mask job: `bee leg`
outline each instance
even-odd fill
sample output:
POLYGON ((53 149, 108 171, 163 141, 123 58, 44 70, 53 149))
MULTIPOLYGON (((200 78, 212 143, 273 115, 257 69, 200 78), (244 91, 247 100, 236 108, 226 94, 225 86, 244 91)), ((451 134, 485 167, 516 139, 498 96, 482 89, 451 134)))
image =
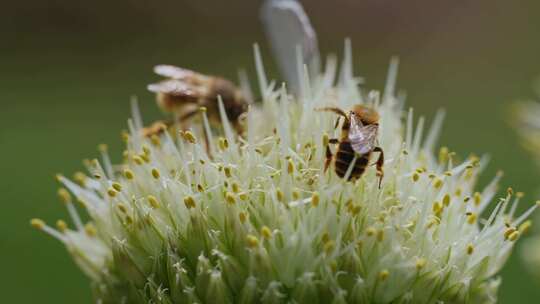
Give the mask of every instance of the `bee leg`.
POLYGON ((381 147, 375 147, 373 150, 373 152, 379 152, 379 157, 376 163, 377 176, 379 177, 379 190, 381 187, 381 183, 384 176, 383 166, 384 164, 384 153, 381 147))
MULTIPOLYGON (((324 165, 324 171, 322 172, 326 172, 329 167, 333 157, 333 154, 328 144, 326 147, 326 157, 324 165)), ((339 143, 339 140, 335 138, 331 139, 329 139, 329 144, 335 144, 339 143)))

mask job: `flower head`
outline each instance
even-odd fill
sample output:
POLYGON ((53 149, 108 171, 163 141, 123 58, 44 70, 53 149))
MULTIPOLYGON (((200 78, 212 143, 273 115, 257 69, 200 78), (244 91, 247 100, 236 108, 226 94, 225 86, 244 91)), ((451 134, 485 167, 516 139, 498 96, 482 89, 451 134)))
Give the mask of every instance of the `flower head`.
POLYGON ((60 239, 85 274, 91 279, 96 298, 103 303, 282 303, 293 301, 300 303, 434 303, 440 301, 460 303, 495 303, 499 281, 495 276, 504 264, 521 232, 519 228, 535 207, 520 216, 514 215, 520 196, 509 189, 503 198, 495 198, 500 174, 482 190, 475 189, 476 180, 485 163, 484 159, 472 156, 460 162, 446 147, 434 151, 443 116, 440 112, 426 130, 423 116, 415 123, 412 110, 404 112, 404 96, 394 94, 397 60, 392 61, 387 84, 383 93, 359 89, 357 78, 352 76, 351 44, 347 44, 340 80, 335 84, 336 61, 330 58, 323 74, 313 78, 303 77, 299 98, 289 95, 284 86, 274 90, 274 83, 266 83, 260 57, 256 52, 262 103, 252 105, 247 116, 247 131, 244 137, 237 136, 227 120, 224 108, 219 104, 223 128, 219 130, 195 123, 190 130, 149 138, 142 135, 140 117, 136 108, 129 124, 123 163, 111 165, 106 149, 102 146, 102 160, 85 162, 89 174, 77 173, 73 180, 59 175, 58 180, 65 186, 59 193, 73 220, 72 227, 61 221, 55 230, 40 220, 32 220, 32 225, 60 239), (331 168, 324 173, 325 151, 330 138, 339 138, 340 128, 335 129, 336 115, 314 110, 328 105, 348 109, 359 103, 372 107, 380 114, 379 143, 385 153, 384 178, 379 188, 375 167, 369 166, 359 180, 351 181, 338 177, 331 168), (82 204, 90 217, 84 224, 73 206, 75 202, 82 204), (481 216, 490 203, 496 206, 486 219, 481 216))

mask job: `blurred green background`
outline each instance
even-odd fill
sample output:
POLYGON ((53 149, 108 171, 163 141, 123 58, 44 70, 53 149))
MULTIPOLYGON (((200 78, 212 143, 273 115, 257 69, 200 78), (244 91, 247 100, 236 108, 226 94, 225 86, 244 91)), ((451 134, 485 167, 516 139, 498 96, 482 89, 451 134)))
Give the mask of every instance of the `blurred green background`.
MULTIPOLYGON (((261 42, 267 68, 276 75, 258 16, 260 1, 248 0, 225 1, 193 0, 160 1, 134 0, 76 2, 64 0, 39 1, 21 0, 4 4, 0 16, 0 183, 2 211, 0 225, 0 283, 3 303, 92 303, 87 282, 57 241, 29 227, 28 219, 37 215, 50 222, 68 216, 56 196, 55 172, 64 172, 67 176, 82 168, 80 159, 97 156, 96 144, 108 143, 114 156, 120 155, 119 131, 125 127, 129 112, 129 96, 138 95, 146 123, 160 116, 152 97, 145 89, 146 84, 156 79, 150 69, 157 63, 168 63, 235 78, 238 67, 245 67, 253 76, 252 42, 261 42)), ((491 154, 492 161, 484 176, 487 181, 500 168, 506 172, 500 189, 511 185, 526 194, 522 210, 538 198, 539 172, 530 157, 520 149, 517 138, 506 122, 507 114, 506 106, 513 100, 535 97, 532 85, 540 70, 540 0, 500 1, 495 0, 453 1, 334 0, 330 1, 302 1, 318 33, 323 53, 341 52, 344 38, 351 37, 354 49, 356 73, 367 78, 367 87, 382 88, 390 55, 400 55, 401 61, 398 86, 408 92, 408 105, 429 118, 437 108, 445 107, 448 113, 441 141, 463 156, 471 152, 491 154)), ((500 303, 537 303, 540 299, 540 282, 534 283, 520 259, 519 246, 502 273, 504 279, 500 292, 500 303)))

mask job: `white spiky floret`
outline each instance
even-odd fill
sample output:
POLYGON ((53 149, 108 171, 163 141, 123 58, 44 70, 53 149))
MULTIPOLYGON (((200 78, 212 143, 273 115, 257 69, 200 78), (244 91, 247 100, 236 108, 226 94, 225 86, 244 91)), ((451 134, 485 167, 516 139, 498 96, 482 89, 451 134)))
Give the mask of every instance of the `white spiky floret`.
POLYGON ((424 118, 415 123, 412 110, 404 112, 404 97, 395 93, 397 59, 392 60, 384 93, 359 89, 359 78, 353 77, 350 45, 347 41, 344 61, 336 84, 336 61, 332 56, 321 75, 311 78, 305 69, 299 97, 289 96, 285 88, 267 80, 259 52, 254 48, 262 103, 252 105, 247 116, 247 135, 239 138, 228 122, 221 102, 222 130, 211 129, 202 110, 203 124, 193 124, 191 130, 149 138, 141 135, 142 122, 136 105, 129 125, 123 164, 112 165, 103 146, 103 160, 87 162, 88 175, 78 174, 73 181, 62 176, 58 178, 85 208, 91 220, 85 225, 80 221, 69 195, 63 189, 60 194, 74 219, 75 227, 54 229, 35 219, 32 224, 62 241, 84 273, 91 278, 97 300, 103 303, 438 303, 494 303, 499 282, 496 275, 504 264, 520 234, 520 227, 536 206, 517 217, 513 212, 521 196, 508 189, 506 197, 495 198, 500 174, 480 192, 475 191, 476 180, 486 161, 473 156, 461 162, 446 148, 434 151, 444 115, 438 112, 424 137, 424 118), (314 110, 329 105, 347 109, 358 103, 367 104, 381 113, 379 141, 386 155, 384 180, 380 189, 374 167, 370 167, 360 179, 350 183, 330 171, 322 172, 328 137, 338 137, 340 130, 334 128, 335 115, 314 110), (481 215, 490 203, 497 205, 485 220, 481 215), (210 138, 209 155, 203 139, 205 134, 210 138))

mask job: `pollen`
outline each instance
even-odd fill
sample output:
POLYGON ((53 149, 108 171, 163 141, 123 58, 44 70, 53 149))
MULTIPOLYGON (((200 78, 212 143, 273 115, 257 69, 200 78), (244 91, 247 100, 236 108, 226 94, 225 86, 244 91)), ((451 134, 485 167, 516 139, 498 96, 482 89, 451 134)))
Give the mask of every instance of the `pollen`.
POLYGON ((381 281, 385 281, 389 276, 389 271, 385 269, 386 270, 382 270, 379 274, 379 276, 378 276, 381 281))
POLYGON ((508 236, 508 239, 513 242, 517 240, 520 234, 519 231, 515 230, 517 231, 515 231, 508 236))
POLYGON ((159 137, 155 134, 153 134, 150 138, 151 142, 154 146, 159 147, 161 146, 161 142, 159 137))
POLYGON ((246 213, 242 211, 243 212, 240 212, 238 216, 239 216, 239 219, 241 223, 245 223, 247 219, 247 215, 246 213))
POLYGON ((117 206, 118 210, 123 213, 125 213, 123 214, 127 213, 127 209, 126 205, 122 203, 118 203, 117 206))
POLYGON ((233 182, 231 186, 233 192, 235 193, 239 193, 240 191, 240 186, 235 182, 233 182))
POLYGON ((264 225, 261 229, 261 235, 266 239, 270 239, 272 235, 272 232, 269 227, 265 226, 264 225))
POLYGON ((474 246, 472 244, 468 244, 466 248, 466 251, 468 255, 472 255, 474 252, 474 246))
POLYGON ((125 178, 129 180, 132 180, 134 177, 134 172, 129 169, 125 169, 123 172, 125 178))
POLYGON ((419 180, 420 176, 418 172, 414 172, 412 175, 412 179, 415 183, 416 182, 419 180))
POLYGON ((373 227, 368 227, 366 230, 366 235, 368 236, 372 236, 376 234, 377 230, 373 227))
POLYGON ((133 156, 133 160, 137 165, 141 165, 145 162, 144 161, 140 156, 136 155, 133 156))
POLYGON ((149 204, 151 208, 156 209, 160 206, 158 199, 155 196, 149 195, 147 198, 149 204))
POLYGON ((521 234, 526 234, 530 229, 532 225, 532 221, 531 220, 527 220, 520 225, 518 229, 521 234))
POLYGON ((220 137, 218 140, 218 145, 220 149, 220 150, 225 151, 229 146, 228 140, 226 138, 220 137))
POLYGON ((57 192, 58 195, 61 200, 64 204, 67 204, 71 202, 71 196, 69 192, 64 188, 59 188, 57 192))
POLYGON ((44 228, 46 224, 45 223, 43 220, 36 218, 34 218, 30 220, 30 223, 32 227, 40 230, 44 228))
POLYGON ((58 220, 56 223, 56 226, 59 231, 63 233, 64 232, 67 230, 67 226, 66 222, 62 220, 58 220))
POLYGON ((276 191, 276 197, 279 202, 283 202, 284 198, 284 193, 278 188, 276 191))
POLYGON ((117 193, 117 191, 112 187, 107 190, 107 194, 111 197, 116 197, 117 193))
POLYGON ((295 170, 295 166, 293 161, 291 160, 293 159, 289 159, 287 163, 287 170, 288 174, 293 174, 295 170))
POLYGON ((473 196, 474 204, 477 206, 479 206, 481 202, 482 198, 481 194, 479 192, 475 192, 473 196))
POLYGON ((190 143, 193 144, 197 143, 196 142, 196 138, 194 134, 189 130, 186 131, 182 133, 181 134, 184 139, 185 140, 190 143))
POLYGON ((318 206, 320 201, 320 197, 318 192, 314 192, 312 195, 311 200, 311 204, 313 207, 317 207, 318 206))
POLYGON ((248 247, 253 248, 257 247, 259 243, 259 241, 257 237, 253 235, 249 234, 246 236, 246 240, 248 247))
POLYGON ((230 192, 226 192, 225 197, 226 202, 231 205, 234 205, 236 202, 236 198, 234 194, 230 192))
POLYGON ((224 173, 227 178, 231 178, 232 176, 232 171, 231 167, 227 166, 225 167, 224 168, 224 173))
POLYGON ((443 200, 442 201, 444 206, 449 206, 450 204, 451 198, 449 194, 446 194, 443 198, 443 200))
POLYGON ((436 178, 433 184, 434 188, 438 189, 442 187, 441 186, 443 185, 443 180, 442 180, 438 178, 436 178))
POLYGON ((477 218, 477 214, 475 213, 471 213, 467 215, 467 222, 472 225, 476 223, 477 218))
POLYGON ((106 153, 108 150, 108 146, 105 144, 99 144, 98 147, 98 151, 104 153, 106 153))
POLYGON ((87 177, 84 173, 80 172, 76 172, 73 177, 75 182, 81 186, 83 186, 84 188, 86 181, 87 177))
POLYGON ((426 259, 422 258, 420 258, 416 260, 416 262, 415 266, 417 270, 420 270, 424 268, 427 262, 426 259))
POLYGON ((160 177, 160 173, 158 169, 154 168, 151 171, 152 177, 155 179, 159 179, 160 177))
POLYGON ((116 191, 121 192, 122 189, 122 185, 121 184, 117 182, 113 182, 112 185, 112 189, 113 187, 115 191, 116 189, 116 191))
POLYGON ((193 197, 191 196, 186 196, 184 199, 184 203, 187 208, 190 209, 195 207, 195 201, 193 197))
POLYGON ((97 235, 97 231, 95 227, 92 223, 88 223, 84 226, 84 230, 86 234, 90 237, 93 237, 97 235))
POLYGON ((327 255, 333 252, 335 248, 335 242, 332 240, 328 240, 324 245, 323 249, 324 251, 327 255))

